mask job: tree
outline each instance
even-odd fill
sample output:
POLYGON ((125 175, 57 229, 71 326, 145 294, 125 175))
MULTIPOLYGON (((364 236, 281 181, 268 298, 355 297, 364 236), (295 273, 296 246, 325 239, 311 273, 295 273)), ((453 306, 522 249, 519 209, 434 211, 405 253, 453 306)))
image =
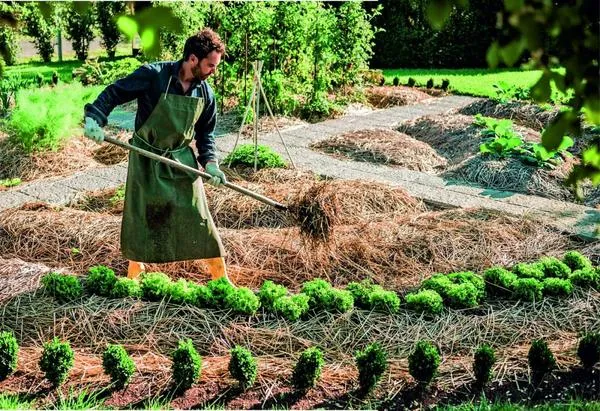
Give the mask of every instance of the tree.
POLYGON ((102 45, 106 50, 109 58, 111 59, 115 58, 116 48, 121 38, 121 34, 117 27, 115 17, 126 12, 126 3, 121 1, 101 1, 96 3, 96 21, 102 37, 102 45))
POLYGON ((72 2, 66 10, 65 24, 66 26, 67 38, 72 41, 73 48, 78 59, 83 61, 87 58, 90 43, 94 37, 93 28, 94 21, 93 12, 90 2, 72 2))

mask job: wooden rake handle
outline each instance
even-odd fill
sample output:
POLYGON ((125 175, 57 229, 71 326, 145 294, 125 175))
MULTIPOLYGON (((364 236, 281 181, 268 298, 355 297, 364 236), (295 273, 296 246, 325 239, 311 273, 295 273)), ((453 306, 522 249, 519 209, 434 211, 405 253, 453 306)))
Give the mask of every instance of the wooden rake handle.
MULTIPOLYGON (((111 137, 105 136, 104 141, 121 147, 162 163, 183 171, 200 176, 206 180, 207 180, 213 177, 209 174, 176 161, 148 151, 111 137)), ((289 210, 287 206, 243 187, 229 182, 223 184, 223 186, 250 197, 280 210, 287 211, 289 210)))

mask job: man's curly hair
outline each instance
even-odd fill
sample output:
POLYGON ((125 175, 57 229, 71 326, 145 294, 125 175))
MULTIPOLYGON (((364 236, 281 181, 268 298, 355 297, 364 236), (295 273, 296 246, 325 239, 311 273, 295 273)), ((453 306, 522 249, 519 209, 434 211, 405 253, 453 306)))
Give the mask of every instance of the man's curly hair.
POLYGON ((209 28, 205 28, 187 39, 184 46, 183 57, 184 61, 187 61, 190 55, 193 54, 200 60, 206 57, 210 52, 215 51, 221 54, 225 54, 225 45, 218 34, 209 28))

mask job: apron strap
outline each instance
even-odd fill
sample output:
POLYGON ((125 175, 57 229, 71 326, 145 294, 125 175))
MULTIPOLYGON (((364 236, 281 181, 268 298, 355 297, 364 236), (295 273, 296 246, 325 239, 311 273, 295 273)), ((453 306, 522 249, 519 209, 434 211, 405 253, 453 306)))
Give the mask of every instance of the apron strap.
POLYGON ((168 92, 172 78, 174 77, 170 76, 169 79, 165 92, 164 100, 166 100, 168 93, 168 92))

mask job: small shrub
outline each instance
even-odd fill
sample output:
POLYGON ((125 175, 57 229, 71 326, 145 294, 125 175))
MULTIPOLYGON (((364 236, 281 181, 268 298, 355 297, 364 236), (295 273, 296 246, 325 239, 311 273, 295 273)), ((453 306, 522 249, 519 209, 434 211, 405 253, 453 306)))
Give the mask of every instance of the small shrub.
POLYGON ((443 79, 442 81, 441 88, 443 91, 447 91, 450 83, 451 82, 447 79, 443 79))
POLYGON ((572 270, 563 262, 559 259, 554 257, 542 257, 539 262, 543 268, 544 275, 545 277, 568 278, 572 270))
POLYGON ((414 78, 410 77, 409 78, 407 83, 408 87, 414 87, 416 83, 416 80, 414 78))
POLYGON ((83 290, 81 283, 78 277, 71 275, 52 272, 42 276, 42 284, 46 293, 54 297, 59 302, 64 303, 81 297, 83 290))
POLYGON ((195 292, 194 284, 189 282, 184 279, 180 279, 176 282, 171 284, 169 290, 169 294, 172 302, 179 304, 191 304, 195 302, 196 295, 195 292))
POLYGON ((533 278, 541 281, 544 277, 544 269, 542 265, 538 263, 518 263, 513 267, 512 271, 520 278, 533 278))
POLYGON ((110 296, 114 298, 142 298, 142 289, 138 280, 122 277, 118 278, 111 291, 110 296))
POLYGON ((415 293, 410 293, 406 295, 406 302, 408 308, 416 311, 434 315, 442 312, 443 308, 443 299, 436 291, 430 290, 422 290, 415 293))
POLYGON ((90 293, 102 296, 109 296, 117 280, 117 279, 113 270, 102 265, 91 267, 88 271, 88 275, 85 280, 85 287, 90 293))
POLYGON ((115 345, 109 344, 103 354, 103 368, 105 373, 110 376, 111 382, 115 387, 116 389, 120 389, 124 387, 128 384, 135 370, 135 364, 122 345, 115 345))
POLYGON ((197 381, 201 374, 202 362, 202 358, 193 346, 191 339, 184 340, 179 340, 177 349, 172 353, 172 376, 177 390, 184 391, 188 389, 197 381))
POLYGON ((589 258, 577 251, 569 251, 565 253, 563 258, 563 262, 573 271, 585 269, 592 269, 592 264, 589 258))
POLYGON ((62 342, 56 337, 49 342, 48 342, 43 345, 43 351, 39 363, 40 370, 45 373, 45 377, 51 382, 54 387, 58 387, 67 379, 68 375, 74 364, 74 353, 68 342, 62 342))
POLYGON ((481 387, 490 381, 492 376, 492 368, 496 360, 494 351, 488 344, 484 344, 477 349, 474 354, 474 358, 473 369, 475 376, 476 381, 481 387))
POLYGON ((323 354, 317 347, 311 347, 302 352, 294 368, 292 375, 292 384, 296 390, 303 392, 310 388, 314 387, 320 377, 324 363, 323 354))
POLYGON ((260 300, 261 305, 267 309, 272 310, 275 301, 281 297, 286 296, 288 292, 287 288, 281 285, 273 283, 275 282, 268 280, 263 283, 257 295, 260 300))
POLYGON ((532 278, 523 278, 519 279, 513 283, 513 298, 517 300, 530 301, 538 301, 542 298, 543 294, 543 284, 539 280, 532 278))
POLYGON ((400 299, 396 293, 396 292, 389 290, 384 290, 380 285, 374 286, 369 295, 369 299, 370 307, 373 311, 388 313, 394 313, 398 312, 400 304, 400 299))
POLYGON ((581 361, 583 367, 587 369, 591 369, 594 365, 600 361, 600 333, 590 333, 583 336, 579 342, 577 354, 581 361))
POLYGON ((486 283, 486 290, 489 295, 496 296, 506 296, 510 294, 514 283, 518 279, 517 275, 501 267, 493 267, 484 271, 483 276, 486 283))
POLYGON ((239 287, 225 296, 225 306, 237 314, 248 315, 255 315, 260 305, 259 298, 254 293, 253 291, 245 287, 239 287))
POLYGON ((446 275, 437 273, 433 275, 428 279, 422 282, 422 288, 432 290, 437 292, 444 300, 447 296, 447 291, 453 284, 452 282, 446 275))
POLYGON ((290 321, 295 321, 302 317, 309 309, 309 297, 305 294, 301 293, 296 295, 280 297, 273 305, 273 311, 290 321))
POLYGON ((436 376, 438 368, 441 362, 441 358, 439 350, 435 345, 428 341, 418 341, 414 350, 409 356, 408 360, 409 364, 409 371, 412 377, 421 385, 425 386, 429 384, 433 379, 436 376))
POLYGON ((483 278, 473 272, 469 271, 463 272, 457 272, 448 274, 447 277, 454 283, 458 284, 471 283, 476 288, 477 292, 477 297, 476 295, 478 301, 485 297, 485 282, 483 278))
POLYGON ((191 288, 193 288, 193 304, 201 308, 211 308, 214 301, 214 297, 212 293, 211 289, 204 285, 195 285, 191 288))
POLYGON ((140 282, 142 293, 144 299, 150 301, 159 301, 170 296, 171 288, 173 284, 170 278, 166 274, 159 272, 143 273, 140 282))
POLYGON ((375 386, 387 368, 387 354, 383 349, 379 343, 375 342, 368 345, 363 351, 358 351, 355 355, 355 360, 359 375, 359 387, 361 392, 365 394, 370 392, 375 386))
POLYGON ((573 285, 584 288, 595 288, 600 287, 600 276, 597 271, 592 268, 585 268, 583 269, 576 269, 570 274, 569 279, 573 285))
MULTIPOLYGON (((255 149, 254 145, 248 144, 243 144, 239 146, 223 160, 223 164, 226 164, 230 167, 242 166, 243 167, 254 167, 255 157, 255 149)), ((257 145, 257 169, 272 168, 282 168, 286 166, 286 164, 283 160, 280 155, 267 146, 261 145, 257 145)))
MULTIPOLYGON (((344 313, 349 311, 353 308, 354 304, 354 300, 350 291, 333 288, 329 291, 328 304, 325 306, 327 311, 339 313, 344 313)), ((381 304, 385 304, 385 301, 380 301, 381 304)))
POLYGON ((434 82, 433 78, 431 78, 427 81, 426 85, 427 89, 429 89, 433 88, 434 84, 434 82))
POLYGON ((257 362, 250 351, 241 346, 237 346, 230 351, 231 357, 228 368, 232 377, 238 381, 242 389, 246 390, 254 384, 257 377, 258 371, 257 362))
POLYGON ((399 84, 399 79, 398 77, 394 77, 393 80, 393 86, 397 87, 399 84))
POLYGON ((125 77, 140 67, 140 61, 134 58, 125 58, 114 61, 107 61, 99 62, 95 60, 88 60, 81 66, 73 70, 72 73, 73 78, 78 79, 86 86, 93 85, 101 85, 110 84, 115 81, 125 77))
POLYGON ((225 277, 221 277, 221 278, 214 280, 209 281, 206 285, 211 294, 213 299, 211 305, 216 308, 225 308, 225 300, 228 295, 235 292, 235 288, 225 277))
POLYGON ((470 308, 478 306, 479 304, 478 298, 479 292, 473 284, 469 282, 458 284, 452 284, 447 290, 447 303, 450 307, 459 309, 464 308, 470 308))
POLYGON ((306 294, 309 298, 309 308, 316 310, 327 310, 330 304, 330 293, 333 288, 330 283, 322 279, 315 279, 304 283, 302 289, 302 293, 306 294))
POLYGON ((547 344, 544 340, 534 340, 528 353, 528 361, 534 381, 539 381, 542 377, 555 368, 556 362, 554 357, 547 344))
POLYGON ((544 295, 550 296, 563 297, 572 294, 573 290, 573 286, 570 280, 566 279, 558 278, 547 278, 543 280, 543 291, 544 295))
POLYGON ((17 340, 12 332, 5 331, 0 333, 0 381, 5 379, 17 369, 19 348, 17 340))

